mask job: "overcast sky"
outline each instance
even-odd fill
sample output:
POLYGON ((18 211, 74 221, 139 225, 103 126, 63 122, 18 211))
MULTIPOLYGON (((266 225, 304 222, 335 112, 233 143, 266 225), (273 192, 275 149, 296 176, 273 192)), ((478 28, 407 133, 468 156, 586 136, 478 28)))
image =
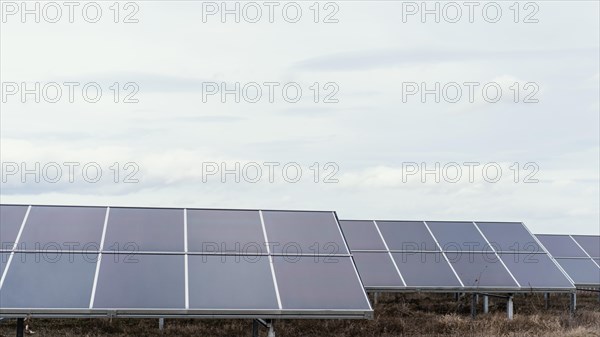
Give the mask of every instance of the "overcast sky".
POLYGON ((103 12, 97 23, 87 23, 96 7, 88 8, 88 17, 81 15, 85 2, 74 8, 73 23, 69 22, 67 6, 55 24, 56 10, 40 2, 40 24, 29 14, 22 23, 21 12, 3 1, 0 35, 2 203, 336 210, 341 219, 496 220, 525 222, 536 233, 600 234, 599 7, 598 1, 540 1, 513 7, 513 2, 477 3, 470 21, 468 7, 459 4, 463 16, 454 24, 455 9, 440 1, 440 23, 430 13, 423 22, 419 11, 406 2, 379 1, 297 2, 298 6, 277 2, 269 23, 269 7, 257 1, 263 16, 254 24, 256 8, 240 2, 240 24, 229 14, 221 23, 220 9, 206 3, 147 1, 120 4, 117 18, 113 2, 97 2, 103 12), (96 104, 85 101, 81 88, 90 82, 102 88, 102 96, 96 104), (232 89, 240 82, 240 103, 230 93, 222 103, 219 85, 232 89), (230 173, 221 181, 221 164, 232 171, 240 163, 240 182, 230 173), (436 82, 440 84, 440 102, 431 94, 421 98, 421 88, 434 89, 436 82), (40 83, 40 103, 31 94, 21 98, 22 89, 32 88, 40 83), (102 177, 95 183, 93 171, 83 178, 83 167, 102 168, 102 177), (421 178, 423 167, 433 172, 439 162, 439 183, 432 172, 421 178), (465 83, 477 82, 471 103, 465 83), (47 83, 58 83, 63 95, 54 104, 55 87, 47 83), (76 82, 72 104, 65 82, 76 82), (276 82, 271 103, 265 82, 276 82), (41 171, 21 177, 23 168, 34 170, 37 162, 41 171), (78 163, 73 178, 64 162, 78 163), (486 83, 494 85, 485 98, 480 91, 486 83), (264 94, 253 104, 256 87, 256 82, 264 94), (476 162, 471 179, 465 162, 476 162), (296 23, 291 22, 299 5, 303 12, 296 23), (119 82, 119 98, 115 102, 114 82, 119 82), (131 92, 137 103, 123 103, 131 92), (299 86, 303 93, 294 103, 295 90, 299 86), (56 162, 63 174, 55 180, 56 162), (267 162, 275 168, 271 182, 267 162), (457 164, 463 177, 454 180, 457 164), (496 101, 493 88, 503 89, 496 101), (463 95, 456 101, 456 83, 463 95), (299 166, 303 177, 294 179, 299 166), (497 167, 503 171, 495 183, 497 167), (256 180, 258 166, 263 172, 256 180))

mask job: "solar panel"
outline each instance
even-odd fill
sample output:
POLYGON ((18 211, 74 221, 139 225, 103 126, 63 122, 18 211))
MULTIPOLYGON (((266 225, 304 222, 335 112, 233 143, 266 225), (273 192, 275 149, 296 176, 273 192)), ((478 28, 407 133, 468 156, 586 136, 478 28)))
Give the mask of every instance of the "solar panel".
POLYGON ((556 258, 556 260, 572 279, 576 286, 596 286, 600 285, 600 268, 596 265, 592 259, 556 258))
POLYGON ((349 254, 339 228, 335 214, 331 212, 305 212, 283 211, 262 211, 263 219, 270 246, 275 254, 349 254))
POLYGON ((406 283, 407 287, 422 289, 459 289, 463 287, 460 281, 455 275, 452 269, 441 253, 413 252, 407 252, 405 253, 392 253, 395 261, 406 283))
POLYGON ((400 291, 415 290, 444 291, 477 291, 481 289, 498 292, 541 291, 572 291, 574 287, 572 282, 542 248, 526 227, 521 223, 448 221, 359 221, 344 220, 340 222, 366 289, 377 291, 400 291), (386 253, 392 256, 392 264, 386 257, 386 253), (381 244, 375 234, 378 234, 381 244))
POLYGON ((241 253, 243 252, 266 253, 264 243, 264 236, 259 212, 243 210, 236 211, 214 210, 187 210, 187 217, 188 243, 188 251, 193 252, 230 252, 241 253))
POLYGON ((584 235, 572 235, 573 239, 583 248, 590 257, 596 258, 600 258, 600 236, 584 235))
POLYGON ((448 262, 440 252, 436 242, 430 231, 424 222, 412 221, 361 221, 345 220, 340 223, 350 246, 365 288, 373 290, 446 289, 461 288, 461 283, 454 274, 448 262))
POLYGON ((423 222, 415 221, 377 221, 376 223, 380 230, 390 250, 395 251, 439 251, 437 246, 433 237, 423 222))
POLYGON ((552 256, 559 257, 587 257, 586 253, 581 248, 570 236, 564 235, 537 235, 537 237, 544 246, 552 256))
POLYGON ((0 292, 0 302, 3 308, 14 308, 18 312, 29 312, 28 310, 34 308, 40 308, 52 310, 83 310, 88 308, 93 284, 95 268, 94 254, 89 255, 77 253, 35 252, 37 253, 15 253, 11 260, 10 266, 0 292))
POLYGON ((1 241, 0 250, 11 250, 16 241, 17 236, 22 223, 28 208, 27 206, 0 205, 0 239, 1 241))
POLYGON ((375 289, 378 288, 400 288, 405 286, 399 274, 389 253, 385 252, 355 252, 353 255, 357 268, 360 272, 363 285, 367 288, 375 289))
POLYGON ((98 309, 126 309, 139 311, 144 310, 185 309, 185 277, 184 268, 185 260, 183 255, 133 254, 103 254, 102 256, 94 299, 91 308, 98 309))
POLYGON ((546 288, 551 289, 564 288, 572 291, 573 285, 569 280, 556 266, 549 256, 545 254, 501 253, 500 257, 522 288, 527 288, 540 290, 546 288))
POLYGON ((47 251, 51 250, 58 251, 71 251, 75 250, 96 251, 100 250, 100 244, 106 212, 106 208, 96 207, 50 207, 43 206, 32 208, 27 219, 27 226, 23 226, 23 231, 18 244, 18 249, 28 251, 47 251))
POLYGON ((11 254, 6 252, 0 252, 0 277, 2 277, 6 265, 9 258, 11 254))
POLYGON ((184 209, 120 208, 111 208, 107 223, 104 250, 111 251, 134 251, 157 252, 184 252, 184 209))
POLYGON ((543 251, 533 236, 522 223, 516 222, 476 222, 477 226, 486 237, 497 252, 543 252, 543 251))
POLYGON ((596 239, 600 240, 598 236, 538 234, 536 236, 556 261, 568 275, 576 286, 586 286, 596 287, 600 286, 600 266, 589 252, 595 255, 596 247, 600 242, 596 243, 596 239))
POLYGON ((0 316, 11 317, 21 315, 85 317, 91 315, 106 315, 128 317, 208 317, 285 318, 370 318, 372 310, 334 212, 234 210, 53 206, 1 206, 2 235, 23 243, 21 250, 10 245, 1 252, 0 316), (78 243, 94 243, 97 247, 81 250, 64 250, 64 244, 72 241, 78 243), (53 241, 59 243, 54 249, 43 249, 53 241), (289 246, 299 250, 285 250, 289 246))
POLYGON ((473 222, 452 222, 428 221, 427 224, 440 245, 444 251, 462 251, 466 252, 477 251, 492 251, 483 237, 475 226, 473 222))
POLYGON ((268 257, 263 255, 253 256, 238 256, 224 255, 220 256, 190 255, 189 260, 189 307, 194 310, 235 309, 266 309, 275 310, 279 309, 274 282, 272 276, 268 257))
POLYGON ((373 250, 386 251, 386 248, 379 232, 373 221, 343 221, 344 235, 349 245, 353 251, 365 250, 366 251, 373 250))
POLYGON ((316 262, 314 257, 304 256, 300 257, 276 256, 273 259, 281 300, 282 309, 295 311, 306 310, 329 310, 342 307, 349 310, 360 311, 368 310, 370 306, 362 285, 358 280, 351 257, 335 257, 334 260, 316 262), (364 297, 355 295, 363 293, 364 297))
POLYGON ((467 252, 454 254, 455 256, 448 255, 448 259, 459 277, 462 281, 465 287, 477 289, 483 288, 506 289, 510 290, 519 288, 519 286, 505 266, 495 253, 483 253, 479 252, 475 253, 467 252))

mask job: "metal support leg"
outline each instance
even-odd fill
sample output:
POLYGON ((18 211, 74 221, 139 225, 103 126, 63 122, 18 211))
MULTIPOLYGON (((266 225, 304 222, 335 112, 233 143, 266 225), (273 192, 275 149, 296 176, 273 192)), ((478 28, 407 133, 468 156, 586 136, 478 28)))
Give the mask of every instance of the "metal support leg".
POLYGON ((570 294, 570 311, 571 315, 575 314, 576 310, 576 298, 577 294, 574 292, 570 294))
POLYGON ((483 298, 483 311, 485 314, 489 313, 489 297, 486 295, 484 295, 483 298))
POLYGON ((508 298, 507 305, 507 314, 508 320, 512 320, 513 318, 513 296, 511 293, 508 298))
POLYGON ((259 322, 255 319, 252 324, 252 337, 259 337, 259 322))
POLYGON ((460 294, 459 293, 455 293, 455 297, 454 295, 455 299, 455 301, 458 301, 460 297, 460 294))
POLYGON ((19 337, 23 337, 24 335, 24 318, 17 318, 16 336, 19 337))
POLYGON ((164 330, 164 318, 159 318, 159 330, 164 330))
POLYGON ((375 292, 374 295, 374 304, 377 305, 378 301, 378 297, 379 293, 377 292, 375 292))
POLYGON ((276 337, 274 327, 272 320, 269 320, 268 323, 269 328, 268 335, 266 336, 271 337, 276 337))
POLYGON ((550 293, 544 293, 545 308, 547 311, 549 307, 549 303, 550 293))
POLYGON ((477 299, 477 294, 472 294, 471 311, 471 317, 474 318, 476 317, 476 313, 477 299))

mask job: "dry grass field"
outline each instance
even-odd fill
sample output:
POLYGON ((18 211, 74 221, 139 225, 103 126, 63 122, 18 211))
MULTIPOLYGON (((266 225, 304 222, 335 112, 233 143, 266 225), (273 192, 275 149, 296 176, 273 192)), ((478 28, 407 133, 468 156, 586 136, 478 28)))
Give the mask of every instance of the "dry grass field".
MULTIPOLYGON (((456 301, 452 294, 411 294, 385 294, 381 295, 375 308, 375 320, 301 320, 275 321, 276 335, 282 337, 313 337, 320 336, 343 337, 358 336, 362 337, 373 336, 390 337, 394 336, 419 337, 431 336, 450 337, 467 337, 471 336, 500 337, 508 336, 515 337, 600 337, 600 304, 597 293, 578 293, 578 311, 572 318, 569 314, 568 307, 569 299, 568 295, 552 295, 549 308, 545 309, 545 303, 542 294, 515 295, 515 319, 511 321, 506 319, 505 310, 506 305, 503 299, 490 298, 490 314, 481 314, 481 300, 477 319, 470 318, 470 296, 466 296, 456 301)), ((68 337, 81 336, 95 337, 100 336, 120 337, 149 336, 163 337, 168 336, 251 336, 251 320, 190 320, 176 319, 166 320, 164 331, 159 331, 157 319, 53 319, 34 319, 33 324, 34 336, 68 337)), ((7 337, 15 335, 15 320, 5 320, 0 323, 0 334, 7 337)), ((266 330, 261 328, 261 336, 266 336, 266 330)))

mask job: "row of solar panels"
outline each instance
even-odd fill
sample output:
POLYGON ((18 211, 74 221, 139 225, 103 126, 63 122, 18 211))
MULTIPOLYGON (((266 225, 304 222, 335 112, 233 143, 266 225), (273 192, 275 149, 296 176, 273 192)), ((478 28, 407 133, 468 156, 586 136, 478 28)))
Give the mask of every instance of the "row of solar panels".
MULTIPOLYGON (((513 292, 520 291, 563 291, 577 286, 586 287, 600 287, 600 264, 596 258, 600 244, 600 236, 566 236, 574 247, 570 247, 577 253, 561 253, 564 242, 551 242, 543 235, 539 241, 522 223, 510 222, 504 223, 490 222, 368 221, 350 221, 342 220, 341 225, 366 289, 377 291, 427 290, 432 291, 475 291, 480 290, 513 292), (558 248, 556 252, 549 248, 552 255, 547 254, 546 247, 558 248), (588 253, 581 247, 586 247, 588 253)), ((555 241, 560 236, 553 236, 555 241)))
POLYGON ((222 210, 34 206, 3 205, 0 212, 2 246, 2 278, 0 282, 0 315, 6 316, 33 313, 39 316, 80 316, 109 314, 124 316, 181 316, 298 317, 370 317, 372 310, 344 239, 334 212, 222 210))
POLYGON ((74 316, 111 315, 139 317, 160 316, 261 317, 329 317, 360 318, 373 316, 365 290, 392 291, 426 290, 433 291, 484 291, 505 292, 534 291, 575 291, 575 285, 600 287, 600 269, 597 255, 600 237, 568 237, 581 251, 556 251, 554 257, 547 255, 546 247, 557 244, 542 236, 538 241, 522 223, 389 221, 339 221, 334 212, 185 209, 0 205, 0 315, 74 316))
POLYGON ((571 279, 576 286, 585 287, 600 287, 600 268, 600 253, 600 236, 570 235, 544 235, 538 234, 536 236, 555 260, 571 279))

